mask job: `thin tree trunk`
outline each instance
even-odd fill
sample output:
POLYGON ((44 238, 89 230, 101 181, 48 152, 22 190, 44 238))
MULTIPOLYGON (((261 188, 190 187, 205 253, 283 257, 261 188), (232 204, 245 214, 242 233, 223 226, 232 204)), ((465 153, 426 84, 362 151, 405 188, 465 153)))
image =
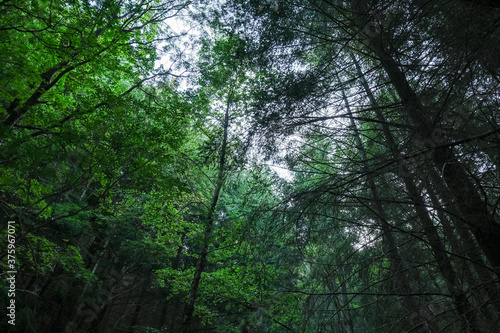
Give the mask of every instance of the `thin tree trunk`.
MULTIPOLYGON (((375 206, 375 212, 380 222, 382 232, 384 252, 386 253, 389 258, 395 278, 394 279, 398 286, 398 293, 412 293, 409 280, 406 274, 406 266, 400 254, 392 231, 392 227, 388 221, 387 215, 383 206, 374 180, 374 176, 368 169, 366 152, 362 143, 359 132, 351 111, 349 103, 344 91, 342 89, 342 95, 354 134, 355 141, 363 163, 363 169, 367 176, 367 181, 375 206)), ((418 306, 414 300, 410 297, 407 297, 404 301, 406 307, 411 311, 415 310, 418 306)))
POLYGON ((217 177, 210 207, 207 214, 206 221, 203 246, 198 258, 195 269, 193 280, 190 289, 188 301, 185 308, 180 333, 187 333, 193 316, 197 296, 202 273, 205 267, 213 229, 215 210, 224 181, 224 175, 226 160, 227 144, 229 121, 229 116, 231 96, 228 96, 226 110, 223 125, 223 140, 222 144, 217 177))
POLYGON ((457 209, 446 199, 451 197, 445 185, 434 168, 427 168, 428 173, 431 177, 434 186, 426 186, 434 206, 436 207, 438 215, 445 229, 449 229, 448 236, 451 240, 451 245, 458 244, 460 239, 462 247, 459 251, 454 249, 454 253, 460 253, 461 256, 467 258, 467 260, 463 260, 461 265, 469 278, 469 285, 483 285, 473 297, 477 297, 479 306, 484 305, 480 303, 487 302, 485 316, 489 316, 490 322, 497 323, 500 313, 500 297, 498 285, 495 281, 495 276, 487 267, 487 263, 479 248, 468 229, 464 228, 463 224, 458 219, 457 209), (439 205, 438 197, 442 198, 443 204, 439 205), (459 240, 454 232, 458 233, 459 240), (451 214, 445 214, 447 210, 451 214))

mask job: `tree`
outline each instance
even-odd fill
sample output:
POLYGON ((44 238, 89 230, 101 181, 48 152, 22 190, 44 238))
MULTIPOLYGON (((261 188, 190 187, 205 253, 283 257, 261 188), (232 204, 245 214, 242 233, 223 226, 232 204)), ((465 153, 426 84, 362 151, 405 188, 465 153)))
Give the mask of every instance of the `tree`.
MULTIPOLYGON (((494 244, 497 233, 496 209, 487 203, 496 200, 498 193, 489 192, 486 197, 478 195, 484 187, 497 187, 487 180, 493 173, 479 171, 481 164, 489 165, 494 159, 479 157, 467 143, 476 140, 482 145, 495 144, 498 129, 494 125, 478 136, 449 126, 453 123, 491 123, 491 115, 486 106, 480 114, 468 109, 460 108, 461 120, 454 118, 456 102, 460 95, 475 96, 475 92, 462 89, 464 81, 485 78, 484 92, 489 91, 487 105, 496 105, 496 98, 490 87, 495 75, 484 62, 477 66, 449 54, 452 35, 436 37, 436 31, 450 28, 444 16, 453 17, 459 10, 450 9, 454 2, 442 3, 411 1, 396 1, 385 4, 376 1, 343 3, 310 1, 305 4, 286 0, 276 8, 270 5, 232 3, 235 17, 253 17, 251 34, 254 40, 255 63, 269 73, 257 91, 254 112, 255 131, 266 132, 269 147, 292 133, 311 148, 287 156, 294 172, 306 172, 297 167, 305 162, 310 173, 324 176, 320 183, 302 194, 311 203, 333 191, 339 195, 354 198, 371 209, 378 219, 384 221, 395 219, 396 223, 387 225, 382 235, 407 233, 417 242, 430 247, 431 251, 425 255, 434 257, 442 279, 448 284, 447 293, 454 302, 463 326, 478 331, 488 330, 495 320, 481 326, 475 316, 489 316, 480 303, 469 304, 467 293, 473 293, 457 274, 457 267, 451 262, 465 254, 454 252, 443 237, 441 224, 449 217, 457 218, 458 228, 467 230, 461 242, 465 246, 474 246, 466 238, 467 233, 472 233, 483 254, 489 259, 488 271, 496 270, 498 256, 488 243, 494 244), (412 225, 408 228, 396 215, 385 217, 382 209, 389 211, 389 204, 404 206, 412 225), (370 200, 343 185, 372 189, 370 200), (445 184, 447 188, 440 200, 432 200, 428 194, 445 184), (428 209, 440 212, 442 222, 433 219, 428 209), (336 165, 346 179, 335 177, 339 172, 324 169, 336 165), (330 151, 329 158, 318 158, 315 151, 330 151), (352 135, 347 130, 343 118, 351 119, 352 135), (362 135, 352 124, 357 120, 363 128, 362 135), (456 67, 469 73, 454 75, 456 67), (362 169, 353 149, 361 154, 362 169), (328 142, 335 142, 335 148, 325 148, 328 142), (402 191, 404 198, 399 198, 393 191, 402 191), (356 111, 344 110, 347 103, 356 111), (348 144, 350 135, 354 136, 355 142, 348 144), (365 153, 360 149, 363 145, 369 147, 365 153), (361 59, 363 70, 354 57, 361 59), (385 196, 377 199, 379 190, 385 196), (367 175, 367 184, 361 181, 367 175), (388 186, 389 180, 396 185, 388 186), (429 172, 434 181, 428 179, 429 172)), ((470 262, 482 271, 483 262, 476 257, 470 262)), ((468 59, 480 56, 478 52, 465 50, 468 59)), ((491 20, 489 38, 498 32, 491 20)), ((489 279, 492 289, 498 289, 489 279)), ((437 321, 437 327, 447 324, 437 321)), ((308 216, 305 209, 300 216, 308 216)), ((480 32, 473 29, 471 35, 480 32)))
MULTIPOLYGON (((79 1, 17 2, 4 1, 0 5, 4 14, 1 19, 2 51, 2 107, 1 198, 3 219, 16 221, 17 229, 16 240, 18 265, 23 268, 23 276, 18 276, 18 328, 24 331, 28 326, 38 331, 89 331, 106 324, 104 316, 120 294, 129 294, 136 288, 153 283, 152 273, 137 278, 142 268, 149 272, 160 267, 157 260, 170 257, 166 245, 153 244, 150 239, 155 233, 145 220, 143 206, 156 199, 151 193, 156 186, 182 188, 181 183, 167 166, 173 162, 175 154, 181 150, 187 134, 191 106, 171 82, 169 71, 153 69, 157 57, 156 44, 162 40, 172 40, 175 36, 161 33, 159 24, 168 16, 176 14, 187 3, 139 2, 83 2, 79 1), (132 286, 125 281, 133 277, 132 286), (154 182, 155 175, 163 176, 154 182)), ((7 253, 2 249, 2 259, 7 253)))
MULTIPOLYGON (((498 330, 500 315, 498 240, 500 236, 499 218, 498 39, 500 33, 496 6, 491 1, 435 0, 353 1, 265 1, 183 2, 154 0, 6 2, 0 3, 1 97, 0 208, 5 221, 16 220, 16 261, 23 271, 16 283, 17 329, 41 332, 146 332, 211 330, 221 332, 488 332, 498 330), (169 20, 185 12, 199 28, 189 42, 169 30, 169 20), (154 67, 162 49, 175 54, 170 68, 154 67), (189 65, 191 76, 184 81, 171 70, 189 65), (177 52, 183 42, 196 52, 190 55, 177 52)), ((7 295, 8 286, 1 282, 2 293, 7 295)))

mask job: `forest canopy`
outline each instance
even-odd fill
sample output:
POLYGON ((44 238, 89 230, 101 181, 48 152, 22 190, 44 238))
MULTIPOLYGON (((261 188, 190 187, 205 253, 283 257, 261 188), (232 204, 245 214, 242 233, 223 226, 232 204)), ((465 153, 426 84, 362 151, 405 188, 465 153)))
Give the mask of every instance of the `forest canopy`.
POLYGON ((327 333, 458 332, 486 333, 500 331, 500 8, 497 1, 471 0, 245 0, 0 0, 0 231, 2 332, 71 333, 131 332, 136 333, 192 332, 251 333, 264 332, 327 333))

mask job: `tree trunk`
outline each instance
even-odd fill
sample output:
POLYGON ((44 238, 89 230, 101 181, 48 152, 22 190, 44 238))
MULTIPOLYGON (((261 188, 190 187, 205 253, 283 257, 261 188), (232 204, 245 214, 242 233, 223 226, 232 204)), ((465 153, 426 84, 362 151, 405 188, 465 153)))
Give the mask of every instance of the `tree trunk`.
MULTIPOLYGON (((384 252, 389 258, 394 274, 394 279, 397 285, 397 292, 401 294, 412 294, 409 279, 408 279, 406 266, 402 257, 399 252, 397 244, 392 231, 392 227, 388 221, 387 215, 383 206, 373 177, 374 177, 373 173, 368 170, 367 161, 368 161, 364 147, 362 143, 358 129, 354 119, 353 118, 349 103, 344 91, 342 89, 342 94, 347 113, 350 119, 351 127, 354 133, 355 141, 363 163, 364 172, 366 173, 368 185, 374 202, 375 208, 376 218, 380 220, 382 232, 384 252)), ((405 297, 404 302, 405 306, 411 311, 415 310, 418 307, 415 301, 410 297, 405 297)))
MULTIPOLYGON (((445 246, 437 230, 432 221, 426 208, 425 202, 413 179, 404 171, 401 176, 409 195, 416 213, 423 227, 424 233, 427 239, 434 257, 435 257, 444 280, 454 302, 456 310, 464 326, 469 328, 471 332, 481 332, 478 327, 471 307, 466 296, 459 286, 455 272, 448 257, 445 246)), ((363 80, 363 85, 376 113, 377 118, 382 125, 383 133, 393 156, 398 164, 399 170, 408 170, 406 162, 400 152, 379 106, 366 81, 367 80, 363 80)), ((355 60, 358 71, 361 72, 359 65, 355 60)))
POLYGON ((439 130, 433 125, 429 116, 420 100, 407 81, 406 77, 390 54, 385 49, 380 35, 370 38, 370 46, 379 59, 398 94, 407 116, 415 127, 415 133, 422 142, 426 142, 426 148, 432 151, 432 159, 438 169, 442 171, 442 177, 453 195, 456 206, 460 208, 461 217, 476 238, 481 248, 496 272, 500 275, 500 236, 500 224, 495 220, 493 215, 488 211, 486 203, 482 199, 464 166, 455 155, 453 147, 443 144, 439 145, 429 140, 439 130))
POLYGON ((228 97, 226 109, 223 125, 223 140, 221 150, 217 179, 210 206, 207 214, 203 246, 198 258, 195 269, 193 280, 190 289, 188 301, 185 308, 180 333, 187 333, 193 316, 200 280, 206 264, 213 228, 213 224, 216 206, 219 198, 220 192, 223 186, 224 180, 224 173, 226 161, 227 142, 229 122, 230 96, 228 97))

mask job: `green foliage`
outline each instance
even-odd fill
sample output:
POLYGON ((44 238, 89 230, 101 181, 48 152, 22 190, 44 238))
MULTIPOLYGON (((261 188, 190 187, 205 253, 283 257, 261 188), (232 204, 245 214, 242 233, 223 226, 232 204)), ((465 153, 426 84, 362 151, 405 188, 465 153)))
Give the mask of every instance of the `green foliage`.
MULTIPOLYGON (((68 332, 127 331, 144 333, 211 330, 217 332, 462 332, 497 332, 500 313, 497 255, 499 190, 498 109, 498 21, 492 1, 286 1, 42 0, 0 1, 0 215, 4 221, 15 221, 17 279, 16 284, 17 327, 35 332, 68 332), (185 42, 168 27, 186 13, 200 29, 185 42), (181 321, 194 301, 194 320, 181 329, 181 321), (170 69, 158 66, 161 50, 170 55, 170 69), (285 180, 277 175, 276 168, 287 168, 285 180)), ((0 233, 1 269, 7 271, 8 228, 4 223, 0 233)), ((9 286, 0 281, 1 307, 7 307, 9 286)), ((3 320, 0 331, 12 329, 3 320)))

